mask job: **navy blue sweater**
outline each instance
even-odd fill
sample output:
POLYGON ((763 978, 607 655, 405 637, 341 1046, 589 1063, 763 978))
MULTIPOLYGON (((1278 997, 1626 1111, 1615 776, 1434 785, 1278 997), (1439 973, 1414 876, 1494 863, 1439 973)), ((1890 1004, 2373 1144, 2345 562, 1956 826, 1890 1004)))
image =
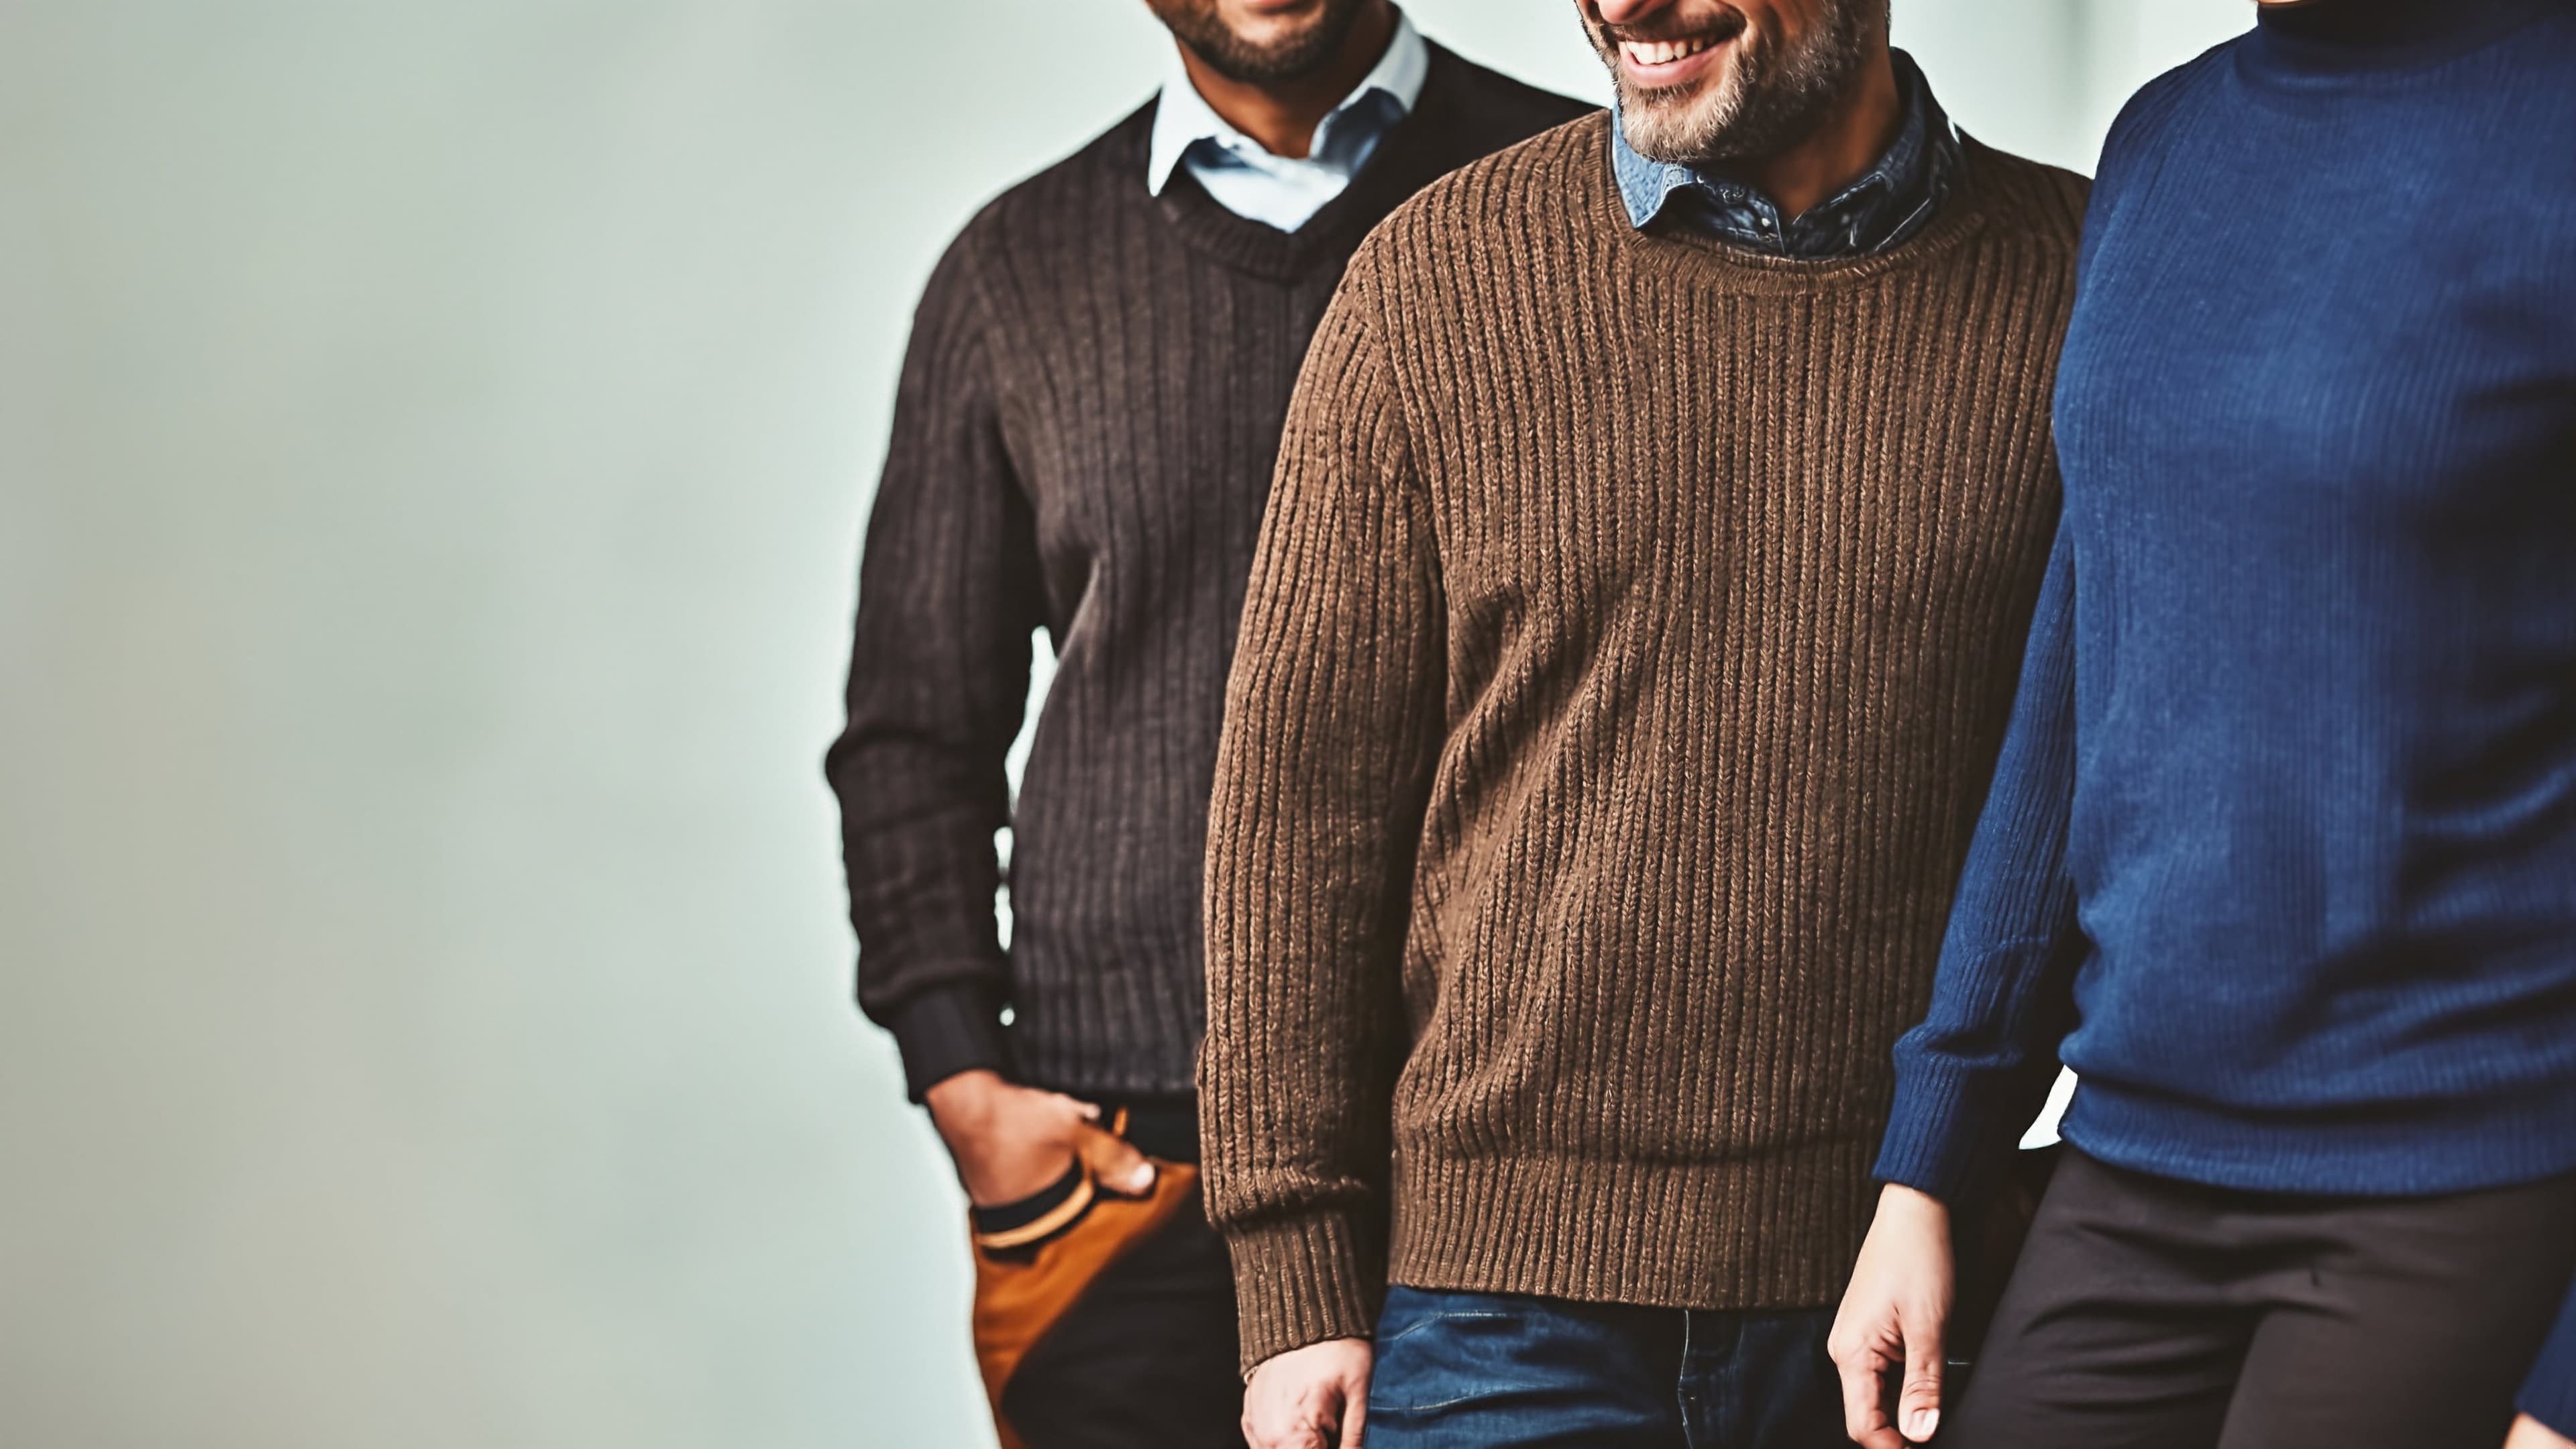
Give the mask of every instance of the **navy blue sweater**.
MULTIPOLYGON (((2082 1080, 2062 1133, 2088 1155, 2135 1170, 2226 1187, 2364 1195, 2438 1193, 2525 1182, 2576 1169, 2576 2, 2451 0, 2437 6, 2338 1, 2262 23, 2140 92, 2114 126, 2094 191, 2055 406, 2064 508, 2007 739, 1956 902, 1929 1018, 1898 1047, 1898 1090, 1879 1175, 1948 1198, 1975 1195, 2033 1115, 2062 1056, 2082 1080)), ((2564 1433, 2576 1428, 2576 1299, 2524 1400, 2564 1433)))

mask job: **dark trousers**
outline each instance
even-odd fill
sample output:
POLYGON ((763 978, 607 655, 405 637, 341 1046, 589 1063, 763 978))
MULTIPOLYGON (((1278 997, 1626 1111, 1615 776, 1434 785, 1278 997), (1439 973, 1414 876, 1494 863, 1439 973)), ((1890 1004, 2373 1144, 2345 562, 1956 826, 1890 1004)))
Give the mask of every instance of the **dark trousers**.
POLYGON ((1813 1449, 1847 1449, 1833 1367, 1823 1351, 1833 1311, 1719 1312, 1592 1304, 1528 1296, 1419 1290, 1391 1288, 1378 1328, 1365 1434, 1369 1449, 1813 1449))
POLYGON ((2576 1268, 2576 1176, 2499 1190, 2410 1199, 2316 1198, 2215 1189, 2119 1170, 2068 1151, 2045 1195, 1974 1372, 1940 1441, 1945 1449, 2420 1449, 2500 1447, 2513 1416, 2513 1396, 2550 1328, 2576 1268))
POLYGON ((978 1356, 1004 1449, 1243 1449, 1236 1313, 1227 1250, 1203 1215, 1195 1164, 1164 1157, 1147 1137, 1131 1131, 1128 1136, 1158 1161, 1158 1183, 1145 1199, 1094 1196, 1079 1217, 1037 1242, 998 1251, 978 1246, 974 1330, 978 1356))

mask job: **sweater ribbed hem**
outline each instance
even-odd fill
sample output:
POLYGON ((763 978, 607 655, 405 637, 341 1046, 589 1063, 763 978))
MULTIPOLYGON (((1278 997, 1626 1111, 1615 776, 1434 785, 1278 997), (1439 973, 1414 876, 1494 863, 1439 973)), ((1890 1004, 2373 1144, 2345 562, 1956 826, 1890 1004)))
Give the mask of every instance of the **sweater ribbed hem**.
POLYGON ((1462 1160, 1408 1154, 1400 1163, 1394 1188, 1389 1281, 1423 1289, 1527 1294, 1588 1302, 1717 1310, 1811 1308, 1839 1301, 1866 1228, 1875 1188, 1866 1171, 1873 1142, 1857 1138, 1796 1146, 1734 1161, 1683 1164, 1534 1155, 1462 1160))
POLYGON ((2281 1113, 2265 1118, 2247 1110, 2124 1089, 2087 1072, 2078 1036, 2067 1054, 2081 1081, 2060 1129, 2062 1137, 2090 1157, 2132 1171, 2235 1190, 2386 1197, 2468 1192, 2535 1182, 2576 1169, 2576 1080, 2517 1086, 2509 1092, 2464 1102, 2399 1103, 2281 1113))
POLYGON ((1246 1375, 1258 1364, 1283 1352, 1333 1338, 1369 1338, 1383 1297, 1384 1281, 1357 1221, 1346 1214, 1325 1212, 1257 1224, 1225 1233, 1234 1272, 1240 1329, 1241 1365, 1246 1375))

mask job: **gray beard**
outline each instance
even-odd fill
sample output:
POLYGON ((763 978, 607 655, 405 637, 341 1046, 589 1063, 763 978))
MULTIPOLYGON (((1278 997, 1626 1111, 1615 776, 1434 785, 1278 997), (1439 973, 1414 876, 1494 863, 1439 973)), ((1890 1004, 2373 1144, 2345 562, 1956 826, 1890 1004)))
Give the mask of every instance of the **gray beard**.
POLYGON ((1632 90, 1619 67, 1615 52, 1607 56, 1619 96, 1623 131, 1630 146, 1651 161, 1689 166, 1766 161, 1815 133, 1847 94, 1871 52, 1869 19, 1885 10, 1867 0, 1834 0, 1820 28, 1806 40, 1776 57, 1757 45, 1744 45, 1731 72, 1712 97, 1700 89, 1681 94, 1632 90))

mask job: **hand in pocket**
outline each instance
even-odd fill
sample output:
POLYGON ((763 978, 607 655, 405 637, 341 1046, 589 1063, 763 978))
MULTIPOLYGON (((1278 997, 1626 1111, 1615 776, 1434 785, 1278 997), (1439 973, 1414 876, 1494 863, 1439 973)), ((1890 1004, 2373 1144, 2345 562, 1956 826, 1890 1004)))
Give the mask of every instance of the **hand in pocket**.
POLYGON ((1079 1158, 1104 1190, 1137 1197, 1151 1191, 1155 1175, 1153 1163, 1131 1145, 1099 1127, 1100 1108, 1065 1095, 1011 1084, 989 1070, 960 1073, 933 1086, 926 1096, 932 1119, 951 1155, 971 1203, 985 1208, 1007 1204, 1044 1192, 1079 1158))

